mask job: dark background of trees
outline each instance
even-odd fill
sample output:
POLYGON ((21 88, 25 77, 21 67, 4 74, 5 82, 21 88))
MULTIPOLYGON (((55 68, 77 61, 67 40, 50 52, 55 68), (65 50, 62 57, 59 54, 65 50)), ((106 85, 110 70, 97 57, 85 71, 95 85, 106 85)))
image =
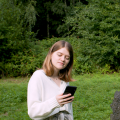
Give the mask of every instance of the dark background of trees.
POLYGON ((95 72, 106 73, 119 72, 120 66, 120 20, 120 13, 119 15, 120 8, 120 4, 119 0, 102 0, 100 1, 94 0, 36 0, 0 0, 0 46, 0 55, 1 53, 0 62, 0 73, 1 77, 6 76, 12 77, 23 76, 27 76, 32 74, 36 69, 41 67, 45 57, 49 49, 53 43, 59 40, 65 40, 71 43, 74 49, 74 62, 73 73, 76 74, 92 73, 95 72))
POLYGON ((36 37, 39 39, 47 38, 51 37, 50 38, 54 36, 56 37, 60 37, 63 35, 59 33, 58 33, 57 29, 59 26, 60 25, 64 23, 63 19, 68 15, 72 13, 71 12, 74 8, 75 5, 79 3, 87 4, 89 3, 85 0, 37 0, 37 3, 35 7, 38 14, 37 17, 36 25, 34 26, 33 31, 36 32, 38 31, 38 33, 36 37))

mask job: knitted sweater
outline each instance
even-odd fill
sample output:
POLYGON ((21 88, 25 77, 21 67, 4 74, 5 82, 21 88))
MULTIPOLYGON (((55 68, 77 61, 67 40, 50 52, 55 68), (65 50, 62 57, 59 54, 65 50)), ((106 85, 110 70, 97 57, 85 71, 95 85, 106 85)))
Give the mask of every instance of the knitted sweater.
POLYGON ((66 111, 72 115, 73 117, 72 107, 72 103, 65 104, 65 105, 61 107, 57 101, 56 99, 56 95, 63 93, 66 87, 69 83, 62 81, 60 87, 51 79, 47 76, 46 75, 43 70, 38 70, 34 72, 30 79, 28 84, 27 97, 28 114, 29 115, 31 119, 36 120, 43 120, 48 117, 57 113, 60 111, 66 111))

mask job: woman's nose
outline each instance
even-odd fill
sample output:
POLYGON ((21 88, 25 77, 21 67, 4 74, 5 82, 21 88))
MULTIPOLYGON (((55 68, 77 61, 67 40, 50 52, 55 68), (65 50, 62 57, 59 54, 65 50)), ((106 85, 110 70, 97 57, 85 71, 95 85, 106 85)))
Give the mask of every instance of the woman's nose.
POLYGON ((61 60, 64 61, 65 59, 64 55, 63 57, 62 55, 61 60))

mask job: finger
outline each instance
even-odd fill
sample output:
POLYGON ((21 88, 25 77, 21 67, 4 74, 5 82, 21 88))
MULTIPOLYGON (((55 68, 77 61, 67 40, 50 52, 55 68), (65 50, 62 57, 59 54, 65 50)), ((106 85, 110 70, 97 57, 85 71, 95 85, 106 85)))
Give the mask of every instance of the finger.
POLYGON ((63 105, 68 101, 66 101, 63 99, 61 99, 60 102, 61 105, 63 105))
POLYGON ((66 101, 61 103, 61 105, 67 104, 73 101, 73 99, 72 99, 68 101, 66 101))
POLYGON ((61 103, 66 102, 66 100, 65 99, 61 99, 60 102, 61 103))
POLYGON ((64 99, 62 99, 61 98, 60 103, 63 103, 69 101, 73 101, 74 97, 74 96, 64 99))
POLYGON ((60 94, 58 95, 61 96, 64 94, 62 93, 60 94))
POLYGON ((65 94, 67 95, 62 95, 62 99, 66 98, 71 96, 71 94, 65 94))
POLYGON ((69 100, 73 99, 73 95, 72 97, 71 94, 62 95, 64 94, 62 93, 63 94, 59 94, 57 98, 58 103, 61 104, 62 103, 63 105, 63 103, 68 101, 69 100), (70 98, 70 96, 71 96, 71 97, 70 98))
POLYGON ((71 97, 66 99, 65 98, 64 102, 73 101, 74 97, 71 97))
POLYGON ((62 103, 65 102, 65 99, 62 99, 61 101, 62 103))
POLYGON ((67 98, 66 97, 65 101, 70 101, 68 100, 74 99, 74 96, 72 96, 67 98))

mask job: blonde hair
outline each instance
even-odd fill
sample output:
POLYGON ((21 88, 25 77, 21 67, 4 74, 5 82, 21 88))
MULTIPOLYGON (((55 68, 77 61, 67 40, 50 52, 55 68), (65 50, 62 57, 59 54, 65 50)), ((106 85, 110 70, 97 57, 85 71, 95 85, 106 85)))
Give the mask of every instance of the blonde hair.
POLYGON ((44 61, 42 68, 47 76, 52 76, 54 72, 54 69, 51 61, 51 57, 52 53, 53 53, 58 50, 65 47, 69 52, 70 56, 70 60, 67 66, 63 69, 59 71, 59 79, 64 80, 66 82, 74 81, 71 77, 71 73, 73 65, 73 50, 71 44, 65 41, 61 40, 62 41, 59 41, 54 44, 53 45, 50 49, 44 61))

